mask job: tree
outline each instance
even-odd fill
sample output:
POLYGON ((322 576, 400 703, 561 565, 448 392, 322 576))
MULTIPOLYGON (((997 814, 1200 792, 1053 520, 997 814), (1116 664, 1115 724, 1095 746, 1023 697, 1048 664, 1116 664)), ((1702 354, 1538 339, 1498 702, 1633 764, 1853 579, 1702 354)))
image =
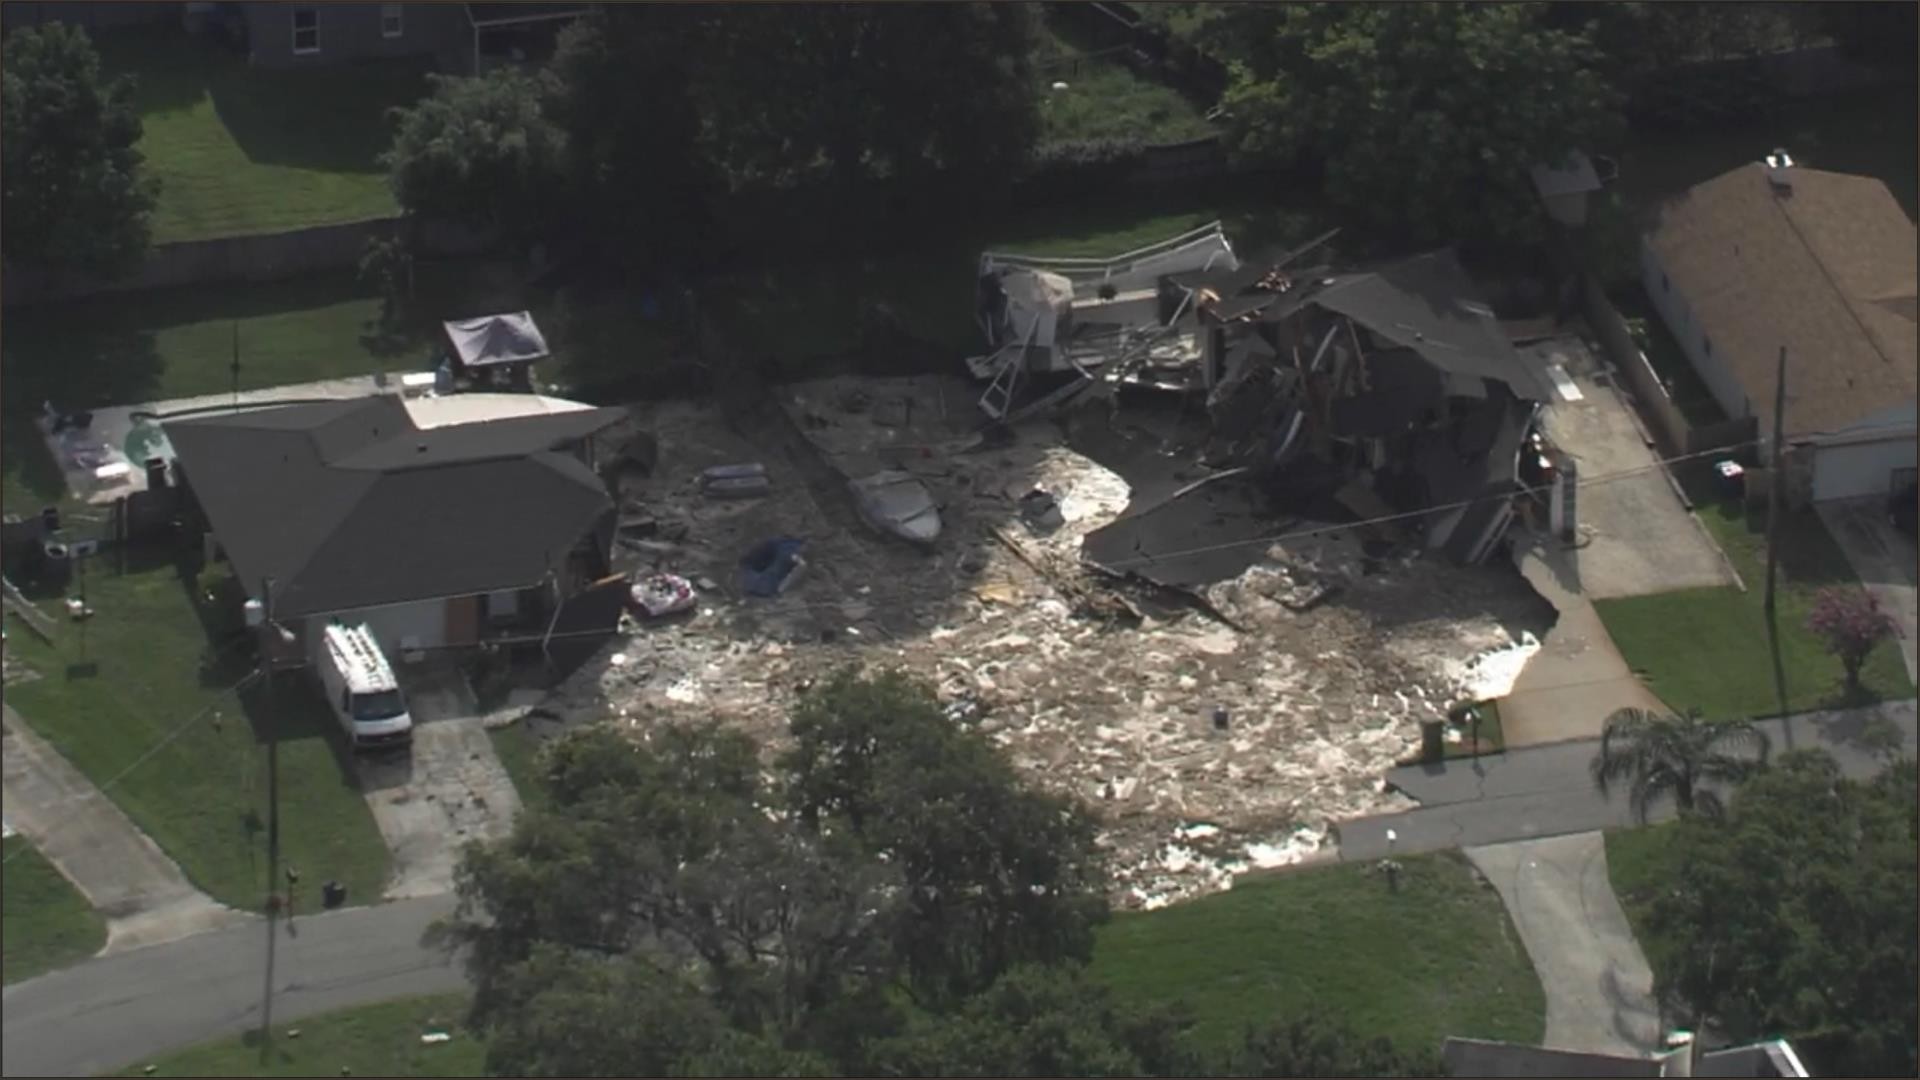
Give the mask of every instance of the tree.
POLYGON ((1606 722, 1591 771, 1597 788, 1605 795, 1622 780, 1630 781, 1629 800, 1635 816, 1644 823, 1652 803, 1663 795, 1672 794, 1683 816, 1697 809, 1712 815, 1723 809, 1718 794, 1702 785, 1709 782, 1738 782, 1766 759, 1769 747, 1767 736, 1747 721, 1704 722, 1698 710, 1665 715, 1634 707, 1618 709, 1606 722), (1744 748, 1757 750, 1757 758, 1728 752, 1744 748))
POLYGON ((1847 56, 1870 63, 1912 71, 1916 64, 1915 40, 1920 39, 1920 10, 1912 4, 1836 0, 1815 5, 1823 25, 1847 56))
POLYGON ((1542 5, 1528 4, 1219 4, 1190 18, 1197 41, 1228 63, 1232 78, 1222 101, 1230 144, 1244 158, 1286 166, 1319 166, 1329 198, 1361 221, 1416 243, 1473 236, 1524 237, 1539 221, 1530 167, 1606 143, 1617 132, 1616 95, 1593 67, 1595 57, 1584 36, 1544 25, 1542 5))
POLYGON ((1225 1070, 1228 1075, 1262 1077, 1421 1077, 1446 1075, 1444 1064, 1435 1050, 1409 1056, 1383 1037, 1364 1038, 1322 1009, 1310 1009, 1297 1016, 1275 1020, 1265 1028, 1249 1029, 1242 1045, 1225 1070))
POLYGON ((844 826, 862 847, 898 870, 906 885, 895 944, 913 990, 927 1003, 947 1002, 978 991, 1018 964, 1084 961, 1091 956, 1093 927, 1106 918, 1105 871, 1094 847, 1095 824, 1078 803, 1027 788, 1004 757, 978 733, 947 719, 930 689, 895 672, 866 679, 848 671, 815 688, 796 711, 791 724, 796 746, 781 762, 792 777, 791 806, 799 819, 823 831, 844 826))
POLYGON ((525 249, 549 233, 566 212, 566 137, 548 116, 549 98, 556 90, 549 75, 528 75, 512 68, 500 68, 480 77, 429 76, 433 92, 414 106, 391 111, 397 128, 392 146, 381 157, 396 199, 406 213, 494 231, 525 249))
POLYGON ((1650 935, 1670 943, 1656 977, 1656 991, 1666 1004, 1736 1040, 1783 1036, 1792 1039, 1820 1075, 1915 1075, 1920 1001, 1912 975, 1920 961, 1920 903, 1915 894, 1920 833, 1913 759, 1898 760, 1870 782, 1852 780, 1822 751, 1791 752, 1735 790, 1725 819, 1690 818, 1673 826, 1675 878, 1651 898, 1647 918, 1650 935))
POLYGON ((1899 631, 1893 620, 1881 610, 1875 598, 1863 588, 1848 586, 1829 586, 1818 593, 1806 624, 1808 629, 1820 637, 1828 651, 1841 660, 1845 674, 1845 687, 1850 698, 1860 692, 1860 672, 1867 658, 1880 643, 1898 635, 1899 631))
POLYGON ((877 1042, 866 1050, 859 1074, 915 1077, 1178 1076, 1205 1072, 1179 1047, 1178 1038, 1187 1020, 1178 1009, 1145 1009, 1117 1004, 1103 987, 1089 980, 1075 964, 1048 967, 1025 966, 1008 971, 986 990, 965 1000, 952 1012, 924 1020, 905 1033, 877 1042))
POLYGON ((6 36, 0 84, 0 125, 6 133, 0 144, 0 251, 9 262, 54 273, 120 277, 139 266, 150 244, 149 219, 160 183, 145 172, 143 156, 136 148, 144 130, 132 103, 133 81, 125 76, 108 79, 85 31, 59 22, 16 30, 6 36))

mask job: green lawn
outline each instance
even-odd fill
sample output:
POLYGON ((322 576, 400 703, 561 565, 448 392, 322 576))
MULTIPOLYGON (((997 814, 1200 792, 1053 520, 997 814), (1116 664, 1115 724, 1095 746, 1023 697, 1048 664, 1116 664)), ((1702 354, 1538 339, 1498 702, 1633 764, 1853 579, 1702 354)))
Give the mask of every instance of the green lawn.
POLYGON ((1345 864, 1240 879, 1230 891, 1147 913, 1122 914, 1100 932, 1093 971, 1123 999, 1155 1003, 1182 996, 1197 1012, 1196 1040, 1216 1048, 1237 1039, 1245 1027, 1309 1005, 1325 1006, 1360 1031, 1385 1035, 1411 1050, 1434 1053, 1448 1034, 1536 1043, 1544 1031, 1544 998, 1536 974, 1495 890, 1478 880, 1463 856, 1453 852, 1406 858, 1397 894, 1371 864, 1345 864))
MULTIPOLYGON (((1792 514, 1782 521, 1777 614, 1779 671, 1777 687, 1774 651, 1763 606, 1766 558, 1763 521, 1748 522, 1740 503, 1703 504, 1697 513, 1748 587, 1744 593, 1731 587, 1686 590, 1650 596, 1596 601, 1595 605, 1626 662, 1667 705, 1675 709, 1698 708, 1713 717, 1757 716, 1827 707, 1840 702, 1842 668, 1804 624, 1815 594, 1823 585, 1858 584, 1849 564, 1812 510, 1792 514)), ((1913 690, 1896 649, 1883 644, 1869 659, 1862 676, 1864 690, 1881 699, 1911 698, 1913 690)))
POLYGON ((114 1075, 139 1076, 148 1064, 158 1066, 152 1075, 190 1077, 310 1077, 343 1075, 343 1065, 354 1076, 467 1077, 484 1076, 485 1046, 463 1027, 467 998, 456 994, 407 998, 327 1013, 277 1026, 268 1059, 263 1063, 258 1031, 201 1045, 148 1062, 135 1063, 114 1075), (423 1045, 421 1036, 430 1032, 447 1032, 451 1041, 423 1045), (299 1038, 287 1038, 290 1030, 298 1030, 299 1038))
POLYGON ((1204 110, 1174 87, 1136 73, 1113 54, 1108 40, 1098 39, 1078 24, 1050 13, 1043 21, 1033 61, 1041 122, 1040 141, 1131 138, 1148 145, 1184 142, 1214 134, 1215 128, 1205 119, 1204 110), (1064 91, 1051 88, 1056 81, 1068 84, 1064 91))
POLYGON ((152 224, 156 243, 285 230, 393 215, 398 209, 376 159, 391 139, 386 109, 415 101, 426 91, 424 62, 380 61, 295 70, 250 68, 240 54, 181 31, 130 30, 100 34, 97 41, 108 72, 132 74, 137 80, 135 102, 145 128, 139 147, 162 187, 152 224))
POLYGON ((4 869, 0 871, 0 898, 4 898, 4 918, 0 920, 0 979, 9 984, 77 961, 96 953, 106 942, 105 922, 83 897, 23 836, 15 835, 4 840, 4 869))
POLYGON ((1629 829, 1608 831, 1604 836, 1610 881, 1652 971, 1658 974, 1665 967, 1666 959, 1681 943, 1668 940, 1652 931, 1648 915, 1649 904, 1665 883, 1674 880, 1681 868, 1672 842, 1677 822, 1669 822, 1629 829))
POLYGON ((528 809, 543 808, 545 803, 544 789, 535 783, 535 756, 542 742, 528 730, 526 723, 522 721, 488 732, 497 756, 513 783, 524 807, 528 809))
MULTIPOLYGON (((169 564, 115 575, 106 557, 87 572, 86 594, 97 615, 84 625, 62 620, 52 647, 23 632, 9 637, 8 648, 43 677, 8 688, 8 701, 34 729, 111 797, 209 896, 236 907, 259 910, 267 892, 266 823, 269 811, 264 730, 279 738, 282 854, 315 892, 329 878, 345 883, 354 902, 374 901, 386 887, 388 852, 349 769, 338 725, 301 674, 281 674, 271 711, 257 685, 233 691, 250 666, 232 647, 218 653, 209 643, 237 625, 237 609, 203 623, 187 586, 169 564)), ((58 600, 42 600, 42 610, 57 611, 58 600)), ((200 580, 210 583, 224 574, 217 570, 200 580)))

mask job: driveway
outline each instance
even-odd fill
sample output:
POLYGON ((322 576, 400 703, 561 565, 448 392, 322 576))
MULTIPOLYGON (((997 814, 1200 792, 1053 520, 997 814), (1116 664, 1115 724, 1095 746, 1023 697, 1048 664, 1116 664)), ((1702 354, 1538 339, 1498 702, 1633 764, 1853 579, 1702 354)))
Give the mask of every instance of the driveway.
POLYGON ((1874 596, 1883 610, 1893 617, 1903 634, 1898 644, 1911 682, 1920 679, 1916 674, 1916 598, 1916 560, 1920 555, 1914 542, 1890 526, 1881 497, 1816 502, 1816 510, 1870 594, 1874 596))
POLYGON ((3 783, 0 794, 8 824, 26 836, 107 920, 108 939, 103 951, 113 953, 185 937, 244 919, 246 915, 217 903, 191 885, 177 866, 107 797, 22 721, 12 707, 0 707, 4 722, 3 783))
POLYGON ((459 670, 445 666, 400 671, 399 675, 416 725, 411 752, 364 756, 357 761, 360 784, 394 860, 393 877, 385 895, 390 899, 431 896, 451 891, 460 849, 468 841, 506 836, 519 807, 519 798, 487 735, 470 687, 459 670))
POLYGON ((1582 1052, 1642 1055, 1659 1047, 1660 1017, 1652 995, 1653 976, 1610 883, 1603 834, 1598 831, 1465 849, 1465 854, 1500 893, 1541 981, 1547 1004, 1545 1048, 1582 1052))
POLYGON ((1620 707, 1632 706, 1664 711, 1660 702, 1633 673, 1617 649, 1589 597, 1582 590, 1578 563, 1587 550, 1571 549, 1552 537, 1515 535, 1515 560, 1523 575, 1558 611, 1555 623, 1542 638, 1540 649, 1527 663, 1500 706, 1504 743, 1516 748, 1599 736, 1607 716, 1620 707))
POLYGON ((1715 543, 1672 488, 1628 406, 1618 393, 1587 375, 1573 375, 1579 400, 1557 400, 1543 409, 1542 426, 1553 443, 1576 461, 1578 481, 1575 518, 1583 543, 1573 558, 1578 590, 1589 599, 1606 599, 1735 584, 1735 577, 1715 543))

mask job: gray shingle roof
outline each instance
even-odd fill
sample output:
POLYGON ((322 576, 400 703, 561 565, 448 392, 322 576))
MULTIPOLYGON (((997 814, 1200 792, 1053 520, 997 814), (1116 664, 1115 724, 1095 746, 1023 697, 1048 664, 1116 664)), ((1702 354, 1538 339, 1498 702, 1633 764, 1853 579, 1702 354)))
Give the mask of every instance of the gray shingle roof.
POLYGON ((164 425, 187 480, 246 589, 259 596, 264 577, 274 577, 276 614, 289 617, 534 585, 563 564, 569 551, 611 505, 604 486, 589 468, 559 447, 616 423, 623 410, 597 409, 419 430, 397 397, 381 396, 361 400, 284 406, 171 421, 164 425))

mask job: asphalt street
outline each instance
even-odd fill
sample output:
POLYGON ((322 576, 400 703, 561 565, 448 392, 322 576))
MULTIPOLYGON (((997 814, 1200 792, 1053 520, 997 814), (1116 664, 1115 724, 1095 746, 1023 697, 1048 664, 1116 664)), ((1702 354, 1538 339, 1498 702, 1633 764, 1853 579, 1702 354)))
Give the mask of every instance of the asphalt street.
MULTIPOLYGON (((1377 859, 1389 854, 1388 831, 1396 834, 1390 851, 1407 854, 1504 843, 1636 824, 1622 789, 1604 799, 1594 788, 1588 771, 1598 740, 1578 740, 1515 750, 1486 759, 1459 759, 1435 766, 1409 766, 1390 771, 1388 781, 1424 805, 1412 811, 1340 822, 1338 829, 1340 858, 1347 861, 1377 859)), ((1774 755, 1793 749, 1819 748, 1831 753, 1849 776, 1871 776, 1881 764, 1862 736, 1877 716, 1889 721, 1912 753, 1916 742, 1915 703, 1910 700, 1860 709, 1809 713, 1760 721, 1755 725, 1768 735, 1774 755)), ((1649 818, 1656 821, 1672 817, 1675 809, 1667 803, 1654 806, 1649 818)))
MULTIPOLYGON (((244 923, 165 944, 100 957, 4 988, 4 1037, 0 1039, 0 1072, 7 1076, 91 1075, 141 1063, 166 1052, 258 1026, 267 979, 267 921, 256 917, 244 923)), ((301 1018, 332 1010, 401 996, 457 990, 465 986, 464 976, 446 954, 421 942, 430 922, 453 911, 451 897, 436 897, 295 918, 291 934, 284 921, 275 928, 273 1026, 277 1032, 301 1018)))

